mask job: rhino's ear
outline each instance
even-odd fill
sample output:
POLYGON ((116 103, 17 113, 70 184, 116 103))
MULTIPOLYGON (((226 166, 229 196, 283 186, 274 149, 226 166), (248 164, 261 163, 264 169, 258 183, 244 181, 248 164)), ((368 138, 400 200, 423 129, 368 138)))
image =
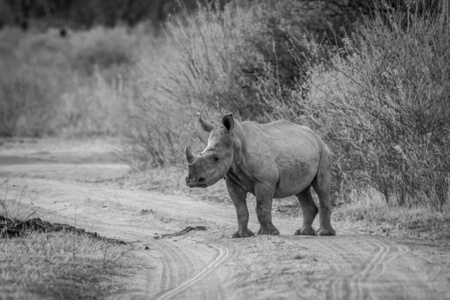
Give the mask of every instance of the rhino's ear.
POLYGON ((200 124, 202 129, 207 132, 211 132, 214 128, 214 126, 209 123, 201 118, 201 114, 197 112, 197 119, 200 124))
POLYGON ((229 133, 234 127, 234 120, 232 115, 231 113, 226 115, 222 117, 222 123, 228 131, 229 133))

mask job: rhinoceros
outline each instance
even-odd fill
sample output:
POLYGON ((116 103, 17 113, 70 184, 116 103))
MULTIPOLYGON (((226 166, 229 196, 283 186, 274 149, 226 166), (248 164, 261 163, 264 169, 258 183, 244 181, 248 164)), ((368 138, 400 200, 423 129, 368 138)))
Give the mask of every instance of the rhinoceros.
POLYGON ((230 237, 235 238, 254 236, 253 232, 248 229, 249 214, 246 201, 247 194, 251 193, 256 196, 256 212, 260 227, 258 234, 279 235, 279 230, 272 224, 272 204, 273 198, 282 198, 294 195, 298 198, 303 214, 303 226, 295 231, 295 235, 316 235, 324 236, 335 235, 335 231, 331 225, 330 189, 331 175, 331 155, 329 149, 319 136, 308 127, 298 125, 285 120, 281 120, 266 124, 260 124, 248 121, 238 122, 231 114, 223 115, 221 126, 215 127, 205 120, 197 112, 197 117, 202 129, 210 133, 206 148, 196 157, 192 154, 190 147, 186 147, 186 155, 189 171, 186 181, 188 187, 209 187, 224 177, 228 193, 237 211, 238 230, 230 237), (310 192, 311 185, 319 196, 319 209, 315 203, 310 192), (317 232, 312 228, 312 224, 318 212, 320 219, 320 226, 317 232))

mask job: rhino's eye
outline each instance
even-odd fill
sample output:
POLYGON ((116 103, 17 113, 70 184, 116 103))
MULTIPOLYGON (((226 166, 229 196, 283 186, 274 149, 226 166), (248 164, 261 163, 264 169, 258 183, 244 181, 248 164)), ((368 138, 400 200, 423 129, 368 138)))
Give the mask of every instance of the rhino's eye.
POLYGON ((218 157, 214 157, 213 160, 214 161, 216 162, 220 160, 219 159, 218 157))

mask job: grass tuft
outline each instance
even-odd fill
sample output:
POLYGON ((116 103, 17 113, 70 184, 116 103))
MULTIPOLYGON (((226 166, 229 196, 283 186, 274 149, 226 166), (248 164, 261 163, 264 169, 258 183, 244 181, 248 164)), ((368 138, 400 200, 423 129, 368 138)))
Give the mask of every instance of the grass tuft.
POLYGON ((396 204, 386 205, 381 194, 374 198, 368 195, 375 195, 372 191, 372 193, 361 195, 355 200, 336 209, 333 214, 333 218, 338 221, 343 221, 352 223, 355 227, 360 229, 363 233, 372 233, 399 238, 417 238, 431 240, 446 240, 450 239, 450 212, 448 208, 442 211, 435 211, 422 207, 409 208, 396 204))
POLYGON ((88 232, 65 224, 53 224, 37 218, 32 218, 38 211, 32 208, 35 198, 31 196, 26 186, 13 192, 9 189, 7 180, 1 184, 5 191, 4 197, 0 199, 0 251, 2 255, 0 262, 0 294, 7 299, 27 299, 46 298, 69 299, 95 299, 106 296, 124 288, 124 284, 120 282, 119 277, 127 275, 136 270, 138 264, 133 253, 134 247, 117 240, 100 237, 95 233, 88 232), (31 207, 27 206, 24 200, 29 196, 31 207))
POLYGON ((2 259, 0 271, 0 293, 10 299, 33 299, 37 297, 44 298, 75 299, 96 299, 100 296, 105 296, 117 291, 122 287, 116 277, 131 271, 132 267, 122 258, 131 250, 126 247, 94 240, 88 236, 60 232, 58 233, 33 233, 24 238, 0 239, 0 250, 2 254, 2 259))

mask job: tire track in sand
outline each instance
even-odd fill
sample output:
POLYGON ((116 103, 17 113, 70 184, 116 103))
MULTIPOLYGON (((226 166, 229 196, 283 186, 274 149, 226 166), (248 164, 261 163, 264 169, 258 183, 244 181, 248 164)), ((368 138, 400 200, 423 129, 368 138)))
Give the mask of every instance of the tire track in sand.
POLYGON ((157 296, 155 299, 159 300, 163 300, 170 299, 174 297, 180 293, 192 287, 201 280, 207 275, 214 271, 229 258, 229 249, 218 244, 213 243, 194 238, 186 238, 198 243, 201 243, 210 248, 214 249, 217 253, 212 261, 208 264, 199 272, 195 274, 191 277, 187 279, 179 285, 173 289, 167 290, 157 296))
POLYGON ((356 270, 333 280, 327 294, 327 299, 377 299, 374 294, 371 285, 380 282, 380 278, 385 274, 391 262, 408 253, 410 248, 397 244, 392 244, 382 240, 364 237, 360 242, 360 247, 357 247, 353 244, 347 242, 343 245, 339 240, 329 241, 316 240, 320 247, 330 253, 338 254, 341 262, 332 262, 337 270, 342 269, 342 264, 346 263, 356 270), (344 260, 352 257, 356 259, 354 263, 344 260), (375 253, 370 249, 364 249, 368 246, 375 250, 375 253))
POLYGON ((161 275, 161 280, 160 289, 165 290, 169 289, 190 275, 189 272, 195 265, 195 263, 192 257, 188 255, 183 251, 178 250, 175 245, 168 242, 162 241, 157 241, 160 245, 157 250, 165 257, 163 261, 163 267, 161 275))

